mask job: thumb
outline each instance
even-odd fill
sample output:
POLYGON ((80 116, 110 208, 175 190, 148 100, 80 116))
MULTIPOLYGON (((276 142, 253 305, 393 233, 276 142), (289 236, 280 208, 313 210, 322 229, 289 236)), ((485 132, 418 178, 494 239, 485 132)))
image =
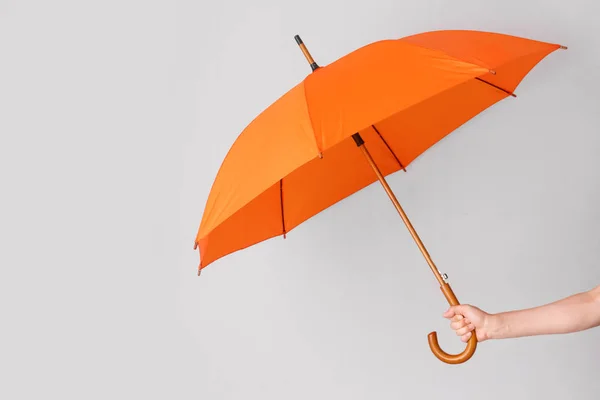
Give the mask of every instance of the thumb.
POLYGON ((446 318, 452 318, 456 315, 460 315, 464 316, 464 315, 468 310, 469 306, 468 305, 464 305, 460 305, 452 306, 442 315, 446 318))

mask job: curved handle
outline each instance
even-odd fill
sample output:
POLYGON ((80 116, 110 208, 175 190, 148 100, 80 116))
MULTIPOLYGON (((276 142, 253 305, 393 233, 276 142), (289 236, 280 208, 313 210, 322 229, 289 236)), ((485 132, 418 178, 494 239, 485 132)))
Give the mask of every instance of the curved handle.
MULTIPOLYGON (((439 360, 448 364, 460 364, 469 360, 475 353, 477 345, 477 339, 475 330, 474 329, 465 349, 464 351, 458 354, 449 354, 442 350, 439 345, 436 332, 431 332, 428 336, 428 340, 429 346, 432 352, 439 360)), ((460 304, 451 288, 449 284, 445 282, 440 287, 444 295, 450 306, 455 306, 460 304)))
POLYGON ((428 336, 428 342, 431 350, 434 355, 440 360, 448 364, 459 364, 463 363, 467 361, 474 355, 477 345, 477 338, 474 330, 471 336, 464 351, 458 354, 450 354, 441 349, 438 343, 437 334, 436 332, 431 332, 428 336))

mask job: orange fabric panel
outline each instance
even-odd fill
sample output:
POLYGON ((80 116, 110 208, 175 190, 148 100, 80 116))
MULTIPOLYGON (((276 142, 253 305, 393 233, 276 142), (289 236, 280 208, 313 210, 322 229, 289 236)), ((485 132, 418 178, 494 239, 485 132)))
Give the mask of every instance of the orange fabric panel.
POLYGON ((398 40, 422 47, 438 49, 458 59, 484 66, 496 72, 485 77, 486 80, 511 92, 515 89, 525 75, 542 59, 550 53, 558 49, 560 45, 497 33, 467 30, 445 30, 428 32, 406 37, 398 40))
POLYGON ((488 73, 488 69, 452 58, 441 52, 413 46, 397 40, 387 40, 368 45, 321 69, 308 76, 305 81, 307 101, 313 128, 323 150, 327 149, 349 136, 368 127, 377 122, 456 85, 488 73))
POLYGON ((391 117, 377 124, 378 129, 401 162, 406 166, 432 146, 466 122, 493 104, 509 95, 478 80, 472 80, 444 92, 391 117))
POLYGON ((277 182, 220 224, 206 237, 199 241, 199 245, 202 256, 202 266, 207 265, 225 254, 229 254, 273 237, 283 234, 283 225, 280 200, 280 193, 279 182, 277 182))
POLYGON ((558 49, 560 45, 543 42, 499 33, 467 30, 442 30, 438 31, 427 32, 405 37, 397 40, 421 47, 440 50, 449 55, 464 61, 483 66, 489 69, 496 70, 503 65, 510 63, 524 56, 536 53, 547 54, 554 50, 558 49))
POLYGON ((550 51, 546 52, 541 52, 533 53, 503 65, 497 69, 500 71, 494 76, 489 79, 489 81, 513 93, 517 87, 529 72, 533 68, 545 57, 549 54, 550 51))
POLYGON ((228 153, 217 175, 209 196, 197 239, 204 237, 221 223, 289 173, 310 160, 318 156, 319 152, 309 119, 303 83, 300 83, 265 110, 239 136, 228 153))

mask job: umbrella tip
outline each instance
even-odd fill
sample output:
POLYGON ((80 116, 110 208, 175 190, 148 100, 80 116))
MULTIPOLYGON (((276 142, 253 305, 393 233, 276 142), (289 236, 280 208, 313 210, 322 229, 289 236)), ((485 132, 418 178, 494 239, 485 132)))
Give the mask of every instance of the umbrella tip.
POLYGON ((303 53, 311 68, 313 72, 320 67, 318 65, 313 59, 299 35, 295 35, 294 37, 297 44, 299 46, 303 53))
POLYGON ((568 47, 563 45, 560 45, 560 49, 564 49, 564 50, 568 49, 568 47))

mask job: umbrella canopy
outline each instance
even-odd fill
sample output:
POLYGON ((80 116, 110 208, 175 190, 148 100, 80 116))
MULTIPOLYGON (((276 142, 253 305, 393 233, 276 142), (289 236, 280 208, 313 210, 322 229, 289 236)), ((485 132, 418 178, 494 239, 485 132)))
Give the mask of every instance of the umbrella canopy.
POLYGON ((314 71, 255 118, 239 136, 223 161, 210 192, 195 243, 200 252, 200 270, 221 257, 276 236, 284 235, 308 219, 378 179, 351 138, 357 132, 368 146, 370 154, 384 177, 404 168, 434 144, 488 107, 509 96, 532 68, 550 53, 563 46, 503 34, 474 31, 434 31, 394 40, 382 40, 363 47, 324 67, 316 68, 313 61, 314 71))

